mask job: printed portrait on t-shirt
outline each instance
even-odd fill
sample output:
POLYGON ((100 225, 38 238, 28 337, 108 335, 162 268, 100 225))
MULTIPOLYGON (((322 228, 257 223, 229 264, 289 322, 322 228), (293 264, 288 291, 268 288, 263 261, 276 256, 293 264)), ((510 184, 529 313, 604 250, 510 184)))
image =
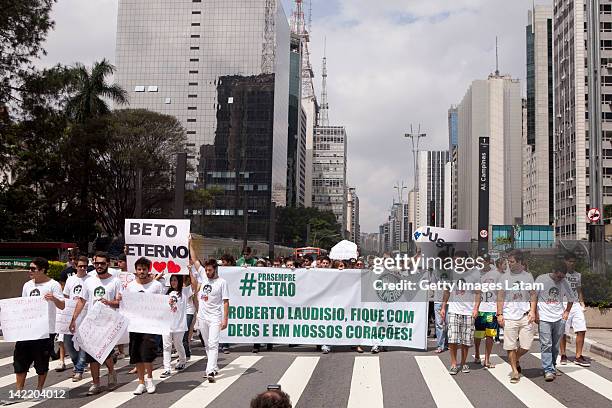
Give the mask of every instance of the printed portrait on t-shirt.
POLYGON ((207 284, 202 287, 202 294, 201 299, 205 301, 205 302, 208 301, 208 296, 211 292, 212 290, 212 286, 209 284, 207 284))
POLYGON ((106 292, 105 293, 105 289, 103 286, 100 286, 96 287, 93 293, 95 298, 99 299, 103 298, 106 292))
POLYGON ((547 303, 558 303, 559 301, 559 289, 556 287, 551 287, 548 292, 548 298, 547 303))
POLYGON ((40 296, 40 292, 39 289, 35 289, 37 288, 33 289, 30 293, 29 296, 40 296))
POLYGON ((82 291, 82 285, 76 285, 73 290, 74 294, 76 295, 80 295, 82 291))
POLYGON ((178 304, 178 297, 175 295, 171 295, 170 297, 170 301, 169 301, 171 309, 172 312, 176 312, 178 309, 177 302, 178 304))

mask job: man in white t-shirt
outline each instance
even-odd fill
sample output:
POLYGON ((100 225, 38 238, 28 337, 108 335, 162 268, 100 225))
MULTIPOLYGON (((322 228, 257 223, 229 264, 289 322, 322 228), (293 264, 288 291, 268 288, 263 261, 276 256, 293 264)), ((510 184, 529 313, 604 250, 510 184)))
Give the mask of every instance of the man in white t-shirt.
POLYGON ((206 376, 209 382, 215 382, 215 377, 218 371, 218 367, 217 363, 220 332, 228 327, 229 305, 229 289, 226 281, 218 276, 218 265, 216 259, 210 259, 205 262, 203 268, 205 273, 201 274, 202 266, 196 257, 190 241, 190 247, 192 259, 192 290, 197 293, 198 297, 199 308, 197 317, 200 330, 205 343, 207 357, 206 376), (201 279, 199 291, 198 289, 198 276, 201 279), (193 270, 195 266, 197 273, 193 270))
POLYGON ((32 363, 38 376, 37 389, 42 390, 48 374, 50 354, 53 349, 55 333, 56 309, 64 310, 65 304, 62 292, 61 286, 58 282, 48 277, 49 264, 46 259, 38 257, 30 261, 29 274, 29 279, 24 285, 22 291, 22 297, 43 297, 48 303, 49 329, 49 337, 42 339, 22 341, 16 342, 13 359, 14 370, 16 377, 16 388, 19 392, 24 389, 26 377, 32 363))
MULTIPOLYGON (((152 364, 157 355, 157 335, 153 334, 129 332, 129 346, 130 364, 135 365, 138 375, 139 383, 133 394, 140 395, 146 391, 149 395, 156 391, 152 375, 153 369, 152 364), (147 376, 145 379, 145 372, 147 376)), ((135 279, 126 286, 125 293, 134 293, 163 294, 163 285, 150 274, 152 262, 148 258, 141 257, 135 263, 135 279)))
POLYGON ((525 270, 525 256, 521 250, 513 250, 508 256, 509 273, 505 273, 500 279, 501 287, 497 294, 497 314, 498 324, 504 328, 504 348, 507 352, 512 370, 510 382, 515 384, 519 381, 522 370, 520 364, 520 358, 529 351, 535 334, 534 322, 536 317, 537 294, 534 289, 534 280, 532 274, 525 270))
POLYGON ((582 355, 587 330, 586 321, 584 313, 584 309, 585 305, 581 282, 581 273, 576 271, 576 255, 570 253, 565 255, 564 261, 567 267, 567 273, 566 278, 570 285, 575 300, 566 323, 565 330, 565 334, 561 339, 560 347, 561 359, 561 365, 567 364, 566 347, 566 335, 570 334, 572 328, 576 336, 576 350, 574 363, 584 367, 588 367, 592 364, 582 355))
MULTIPOLYGON (((97 252, 94 256, 95 275, 87 279, 77 303, 70 327, 71 332, 75 333, 77 320, 87 302, 89 307, 93 307, 94 302, 99 302, 107 306, 115 309, 119 307, 119 303, 121 287, 120 281, 109 273, 110 258, 105 252, 97 252)), ((89 364, 92 377, 92 383, 86 395, 95 395, 103 391, 100 384, 100 369, 101 365, 91 356, 87 353, 86 360, 89 364)), ((115 370, 111 352, 104 361, 108 369, 108 378, 107 389, 112 390, 117 384, 117 374, 115 370)))
MULTIPOLYGON (((478 271, 474 270, 468 270, 460 272, 454 271, 452 281, 453 286, 452 290, 445 289, 443 299, 442 306, 440 312, 442 319, 446 319, 446 306, 448 303, 448 341, 451 361, 450 374, 455 376, 460 371, 464 373, 469 373, 470 371, 467 361, 468 351, 472 344, 474 333, 474 320, 477 316, 481 299, 480 294, 480 290, 476 288, 480 280, 478 271), (457 353, 459 346, 461 349, 461 363, 457 365, 457 353)), ((460 262, 468 256, 465 251, 457 251, 455 255, 455 260, 456 264, 464 263, 460 262)))
POLYGON ((539 324, 539 334, 541 349, 541 361, 544 372, 544 377, 547 382, 553 381, 556 376, 560 374, 556 368, 556 362, 559 351, 559 346, 561 338, 564 334, 565 330, 565 324, 569 315, 574 300, 572 290, 566 278, 567 268, 563 262, 557 262, 553 265, 552 272, 538 276, 534 282, 542 287, 538 289, 538 301, 537 305, 539 324), (563 304, 563 298, 566 297, 569 301, 565 307, 563 304))
POLYGON ((492 368, 495 366, 490 361, 494 340, 497 334, 498 327, 496 315, 497 301, 497 287, 501 274, 492 262, 489 255, 485 254, 483 257, 484 263, 484 267, 480 269, 481 295, 481 301, 478 316, 475 322, 474 343, 475 341, 475 356, 474 354, 475 363, 481 364, 480 353, 480 342, 485 338, 485 355, 483 364, 485 368, 492 368))
MULTIPOLYGON (((63 292, 66 298, 77 301, 82 296, 82 292, 86 281, 92 277, 87 272, 88 258, 84 256, 79 256, 75 261, 76 274, 69 276, 65 284, 63 292)), ((71 358, 74 368, 73 382, 78 382, 82 379, 85 368, 87 364, 86 359, 86 353, 83 349, 76 351, 73 341, 73 334, 65 334, 63 340, 65 349, 71 358)))

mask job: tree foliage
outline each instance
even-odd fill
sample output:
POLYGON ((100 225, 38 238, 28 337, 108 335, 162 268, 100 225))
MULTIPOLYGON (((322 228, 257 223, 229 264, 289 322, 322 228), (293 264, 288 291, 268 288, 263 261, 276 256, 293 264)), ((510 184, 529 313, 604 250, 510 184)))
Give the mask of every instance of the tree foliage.
POLYGON ((278 244, 292 247, 314 246, 329 249, 338 242, 342 240, 342 236, 341 225, 337 223, 336 217, 332 212, 326 211, 321 211, 315 208, 296 208, 286 207, 278 209, 277 213, 276 236, 276 240, 278 244), (308 224, 310 224, 310 235, 307 237, 308 224))
POLYGON ((30 63, 32 59, 45 53, 41 45, 45 39, 48 32, 53 26, 50 14, 52 7, 56 0, 2 0, 0 9, 0 105, 9 101, 12 97, 14 90, 18 90, 21 77, 27 70, 31 68, 30 63))

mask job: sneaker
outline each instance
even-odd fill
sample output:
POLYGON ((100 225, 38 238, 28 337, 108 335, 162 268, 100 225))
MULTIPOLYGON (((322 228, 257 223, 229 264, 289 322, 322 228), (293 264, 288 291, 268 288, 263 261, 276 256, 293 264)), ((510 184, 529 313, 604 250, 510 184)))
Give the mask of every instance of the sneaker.
POLYGON ((583 356, 579 356, 581 357, 575 358, 574 363, 583 367, 590 367, 591 363, 583 356))
POLYGON ((212 372, 207 375, 207 379, 209 383, 214 383, 216 381, 215 378, 215 374, 216 373, 212 372))
POLYGON ((460 372, 460 368, 458 366, 454 366, 449 369, 449 374, 451 375, 455 375, 459 373, 460 372))
POLYGON ((74 373, 73 378, 72 376, 72 381, 75 382, 81 381, 83 377, 83 374, 81 373, 74 373))
POLYGON ((86 395, 90 396, 100 394, 102 391, 102 387, 101 389, 100 385, 92 384, 88 390, 86 394, 86 395))
POLYGON ((185 369, 185 364, 181 363, 179 363, 175 366, 175 370, 177 371, 181 371, 185 369))
POLYGON ((112 390, 116 387, 118 382, 117 379, 117 375, 116 371, 111 372, 113 373, 109 372, 107 375, 108 379, 108 384, 107 386, 108 390, 112 390))
POLYGON ((138 384, 138 385, 134 392, 132 393, 135 395, 142 395, 146 390, 146 388, 144 384, 138 384))
POLYGON ((118 354, 117 352, 117 359, 120 360, 127 358, 125 357, 127 356, 123 353, 119 352, 118 354))
POLYGON ((166 378, 171 376, 171 371, 167 370, 165 371, 160 374, 160 378, 166 378))
POLYGON ((60 366, 55 369, 55 372, 62 372, 66 370, 66 366, 63 362, 60 366))
POLYGON ((380 350, 379 347, 380 346, 373 346, 371 350, 371 353, 374 354, 378 354, 380 350))
POLYGON ((560 364, 562 365, 566 365, 568 361, 567 356, 565 355, 561 355, 560 364))
POLYGON ((323 354, 328 354, 331 350, 331 348, 330 347, 325 345, 324 347, 323 345, 321 349, 323 354))
POLYGON ((136 367, 135 367, 129 371, 128 374, 137 374, 137 372, 138 372, 136 367))
POLYGON ((474 364, 481 364, 482 362, 481 358, 474 358, 474 364))
POLYGON ((544 378, 546 382, 552 382, 554 380, 555 376, 555 374, 551 372, 547 372, 544 374, 544 378))
POLYGON ((463 374, 464 373, 469 373, 470 371, 470 369, 468 365, 466 364, 464 365, 463 365, 461 370, 463 374))
POLYGON ((146 390, 148 394, 152 394, 155 393, 156 389, 156 388, 151 378, 146 378, 145 381, 146 390))
POLYGON ((178 352, 175 352, 171 353, 171 358, 177 358, 178 356, 178 352))
POLYGON ((561 370, 557 369, 556 369, 554 374, 558 377, 558 376, 562 376, 563 374, 563 372, 561 370))

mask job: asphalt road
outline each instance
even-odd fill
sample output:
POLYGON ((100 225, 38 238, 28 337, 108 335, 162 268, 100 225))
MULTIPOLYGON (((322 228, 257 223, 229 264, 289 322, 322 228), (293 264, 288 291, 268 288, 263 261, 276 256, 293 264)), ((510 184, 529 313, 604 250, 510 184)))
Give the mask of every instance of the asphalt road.
MULTIPOLYGON (((526 355, 522 363, 523 377, 518 384, 509 384, 509 371, 501 345, 495 345, 494 352, 497 365, 494 369, 487 369, 470 362, 471 372, 452 377, 446 373, 449 363, 448 352, 438 355, 432 352, 412 351, 395 348, 377 355, 354 353, 347 347, 337 347, 331 354, 321 355, 311 345, 292 348, 277 346, 273 350, 252 354, 248 346, 235 346, 229 355, 219 354, 221 370, 216 384, 203 383, 203 370, 206 362, 202 348, 197 346, 186 370, 160 382, 160 358, 156 362, 157 393, 150 395, 134 396, 132 392, 136 386, 134 375, 129 375, 128 359, 118 361, 120 386, 116 390, 91 397, 85 395, 90 383, 89 374, 79 383, 70 382, 70 369, 62 373, 50 372, 47 387, 69 387, 69 398, 43 401, 27 401, 12 405, 19 408, 118 407, 218 407, 229 408, 248 407, 251 397, 266 389, 267 384, 281 383, 284 390, 290 394, 294 407, 409 407, 532 407, 542 408, 565 407, 612 407, 612 369, 609 362, 594 362, 591 368, 578 367, 572 363, 560 367, 564 374, 551 383, 546 383, 543 378, 538 357, 539 344, 536 340, 530 354, 526 355)), ((0 399, 6 399, 14 384, 12 365, 12 343, 0 343, 0 399)), ((26 386, 34 388, 36 378, 31 368, 31 375, 26 386)))

